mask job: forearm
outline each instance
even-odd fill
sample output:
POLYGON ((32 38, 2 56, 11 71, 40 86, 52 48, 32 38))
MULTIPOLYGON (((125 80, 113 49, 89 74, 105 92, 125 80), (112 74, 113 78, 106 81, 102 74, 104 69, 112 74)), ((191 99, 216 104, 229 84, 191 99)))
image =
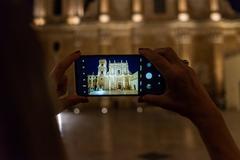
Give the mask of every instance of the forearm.
POLYGON ((231 135, 221 114, 220 111, 217 110, 215 106, 214 106, 210 113, 204 117, 197 118, 193 120, 192 120, 198 129, 201 136, 205 144, 210 155, 212 160, 240 160, 240 152, 231 135))

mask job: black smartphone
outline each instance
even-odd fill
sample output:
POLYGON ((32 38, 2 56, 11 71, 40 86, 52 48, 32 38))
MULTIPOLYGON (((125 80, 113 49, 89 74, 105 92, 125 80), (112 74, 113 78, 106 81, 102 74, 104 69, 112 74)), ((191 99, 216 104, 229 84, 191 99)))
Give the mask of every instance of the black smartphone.
POLYGON ((163 77, 161 73, 144 57, 140 55, 84 55, 75 61, 75 69, 76 87, 76 91, 79 96, 139 96, 147 94, 155 94, 159 95, 164 93, 166 85, 163 77))

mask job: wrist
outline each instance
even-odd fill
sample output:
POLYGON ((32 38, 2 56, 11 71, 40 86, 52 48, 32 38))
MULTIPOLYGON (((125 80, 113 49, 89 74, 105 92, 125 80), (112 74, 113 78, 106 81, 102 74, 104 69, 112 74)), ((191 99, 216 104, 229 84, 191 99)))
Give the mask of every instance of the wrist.
POLYGON ((191 114, 192 115, 188 117, 191 121, 196 127, 200 127, 210 125, 213 123, 217 122, 222 119, 222 117, 221 113, 215 104, 204 104, 206 105, 201 105, 197 107, 200 108, 198 112, 191 114))

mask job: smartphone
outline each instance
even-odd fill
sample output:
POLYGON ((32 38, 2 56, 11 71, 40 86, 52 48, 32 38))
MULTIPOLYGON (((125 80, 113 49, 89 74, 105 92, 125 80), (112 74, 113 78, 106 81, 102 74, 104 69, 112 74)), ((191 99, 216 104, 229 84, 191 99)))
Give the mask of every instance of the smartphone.
POLYGON ((144 57, 140 55, 84 55, 75 61, 75 69, 76 87, 76 91, 79 96, 141 96, 147 94, 154 94, 159 95, 164 93, 166 87, 164 78, 160 72, 144 57))

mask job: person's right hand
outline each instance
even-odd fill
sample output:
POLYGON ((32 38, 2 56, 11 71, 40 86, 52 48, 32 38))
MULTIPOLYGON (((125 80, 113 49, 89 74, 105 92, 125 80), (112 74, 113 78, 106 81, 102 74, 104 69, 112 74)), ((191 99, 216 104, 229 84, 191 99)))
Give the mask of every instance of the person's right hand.
POLYGON ((143 101, 155 105, 159 106, 165 109, 176 112, 192 120, 201 116, 201 117, 208 116, 208 114, 214 114, 217 110, 215 105, 201 83, 199 81, 195 73, 192 68, 191 68, 178 57, 174 51, 170 48, 162 48, 153 50, 146 48, 139 49, 139 53, 145 57, 152 62, 155 67, 162 73, 166 81, 167 86, 166 92, 162 95, 146 95, 140 98, 143 101))

